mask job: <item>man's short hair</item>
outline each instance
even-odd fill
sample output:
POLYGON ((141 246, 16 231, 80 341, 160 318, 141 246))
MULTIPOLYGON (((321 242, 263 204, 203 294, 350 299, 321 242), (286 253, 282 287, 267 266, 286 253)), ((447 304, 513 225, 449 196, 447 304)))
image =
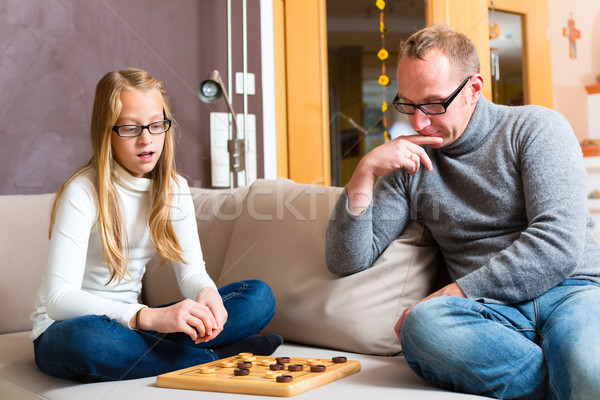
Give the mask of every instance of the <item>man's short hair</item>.
POLYGON ((398 61, 407 56, 424 60, 429 51, 435 49, 441 50, 448 58, 451 65, 459 75, 470 76, 480 71, 480 62, 478 52, 474 44, 470 38, 464 34, 457 32, 454 28, 440 24, 434 24, 419 31, 413 34, 406 40, 400 44, 398 61))

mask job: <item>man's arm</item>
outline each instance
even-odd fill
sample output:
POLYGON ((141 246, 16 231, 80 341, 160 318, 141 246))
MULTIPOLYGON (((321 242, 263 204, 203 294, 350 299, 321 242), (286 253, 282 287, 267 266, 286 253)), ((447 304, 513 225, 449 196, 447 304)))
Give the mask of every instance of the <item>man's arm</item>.
POLYGON ((397 237, 406 224, 408 209, 406 196, 399 192, 398 184, 395 177, 391 172, 404 167, 410 175, 418 172, 421 162, 428 170, 432 169, 431 161, 421 145, 441 142, 441 138, 430 138, 418 135, 397 138, 369 152, 359 163, 351 180, 338 200, 329 222, 326 243, 326 260, 328 268, 331 272, 340 275, 348 275, 368 268, 393 239, 397 237), (378 181, 374 193, 374 184, 378 177, 383 177, 378 181))
POLYGON ((409 174, 415 174, 419 169, 421 162, 428 171, 432 170, 432 163, 421 145, 441 143, 442 138, 427 137, 419 135, 408 136, 399 137, 374 149, 362 158, 346 188, 346 192, 348 196, 348 211, 354 214, 360 214, 371 204, 374 185, 378 177, 388 174, 396 169, 405 168, 409 174))

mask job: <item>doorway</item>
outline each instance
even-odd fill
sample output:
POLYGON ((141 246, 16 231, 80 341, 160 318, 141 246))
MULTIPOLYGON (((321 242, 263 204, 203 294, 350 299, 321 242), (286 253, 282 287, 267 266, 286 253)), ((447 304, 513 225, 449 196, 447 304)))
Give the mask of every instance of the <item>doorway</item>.
MULTIPOLYGON (((344 36, 344 32, 328 32, 327 25, 335 29, 335 20, 327 21, 327 8, 332 19, 337 9, 341 19, 346 18, 343 14, 362 15, 357 9, 375 6, 376 1, 355 0, 351 1, 317 0, 274 0, 276 102, 278 175, 302 183, 332 184, 341 185, 341 152, 329 150, 335 146, 341 147, 341 132, 345 126, 333 127, 333 123, 342 124, 339 114, 331 119, 341 108, 341 86, 328 84, 328 80, 333 78, 328 63, 329 47, 334 48, 334 35, 344 36), (329 134, 335 128, 336 134, 329 134)), ((524 103, 553 107, 553 92, 548 28, 549 14, 547 0, 456 0, 387 0, 389 35, 386 40, 389 53, 388 71, 394 69, 397 56, 395 49, 401 39, 393 36, 397 29, 406 31, 398 34, 406 36, 427 25, 434 23, 445 23, 468 35, 478 48, 481 61, 481 73, 484 78, 484 94, 487 99, 492 99, 490 68, 489 29, 489 9, 521 15, 522 22, 524 103), (425 8, 425 19, 419 11, 411 18, 411 7, 425 8), (398 21, 392 16, 397 14, 398 21)), ((358 104, 360 111, 353 120, 371 134, 372 130, 365 112, 366 107, 361 100, 358 104)), ((369 21, 368 35, 378 35, 377 21, 374 29, 369 21)), ((360 83, 369 75, 364 71, 361 56, 360 83)), ((348 32, 358 31, 360 37, 367 35, 367 29, 348 29, 348 32)), ((348 46, 361 45, 360 39, 354 39, 348 46)), ((341 64, 341 70, 349 72, 349 66, 341 64)), ((359 156, 369 146, 359 149, 359 156)), ((360 20, 357 16, 353 21, 358 25, 360 20)), ((358 162, 354 156, 348 162, 358 162)), ((396 93, 387 93, 388 99, 396 93)), ((372 42, 380 43, 377 36, 372 42)), ((388 88, 395 87, 393 80, 388 88)), ((360 98, 364 97, 362 85, 360 98)))
POLYGON ((523 42, 522 27, 523 23, 521 14, 507 12, 490 9, 489 17, 490 31, 490 54, 492 89, 492 101, 497 104, 510 105, 523 105, 525 96, 523 60, 523 42))
POLYGON ((351 177, 359 161, 365 154, 385 141, 384 129, 389 139, 404 134, 414 133, 405 115, 398 113, 392 106, 392 101, 397 91, 395 72, 397 60, 397 48, 400 42, 416 31, 426 26, 425 0, 388 0, 383 11, 385 30, 383 37, 380 28, 382 13, 373 0, 326 0, 328 65, 331 168, 331 181, 334 186, 345 186, 351 177), (385 63, 385 73, 389 79, 389 85, 381 85, 379 79, 382 74, 382 63, 385 63), (387 59, 381 60, 377 55, 383 47, 388 53, 387 59), (388 108, 384 125, 384 113, 382 109, 384 101, 388 108))

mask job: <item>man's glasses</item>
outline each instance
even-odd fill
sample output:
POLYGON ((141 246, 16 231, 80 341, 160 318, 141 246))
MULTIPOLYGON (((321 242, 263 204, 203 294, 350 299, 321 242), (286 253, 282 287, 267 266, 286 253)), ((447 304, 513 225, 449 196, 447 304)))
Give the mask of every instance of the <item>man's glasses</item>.
POLYGON ((472 76, 466 78, 462 84, 447 98, 447 100, 441 103, 429 103, 419 104, 403 103, 398 101, 399 98, 397 93, 393 101, 393 104, 397 111, 401 113, 411 115, 415 114, 417 108, 421 110, 424 114, 429 115, 437 115, 444 114, 451 103, 457 96, 467 83, 472 77, 472 76))
POLYGON ((170 129, 171 125, 171 120, 165 119, 167 120, 157 121, 145 126, 139 125, 117 125, 113 126, 112 130, 117 133, 121 137, 137 137, 146 129, 152 134, 160 134, 166 132, 170 129))

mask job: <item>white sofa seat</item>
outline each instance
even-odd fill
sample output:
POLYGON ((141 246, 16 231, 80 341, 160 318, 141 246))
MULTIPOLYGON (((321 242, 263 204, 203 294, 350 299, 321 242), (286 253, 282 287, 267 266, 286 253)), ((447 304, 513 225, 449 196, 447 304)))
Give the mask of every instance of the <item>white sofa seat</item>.
MULTIPOLYGON (((350 359, 361 361, 361 372, 296 396, 299 399, 326 399, 330 400, 367 399, 406 399, 425 400, 481 398, 481 397, 448 392, 434 388, 411 372, 403 357, 392 357, 372 356, 293 344, 285 344, 276 351, 275 356, 291 356, 313 358, 329 358, 342 353, 350 359)), ((191 400, 206 399, 215 400, 241 398, 242 395, 161 388, 157 386, 155 377, 115 382, 108 382, 88 384, 79 384, 49 376, 41 372, 33 362, 33 352, 29 351, 29 360, 22 359, 9 366, 3 364, 0 374, 0 398, 8 400, 18 399, 105 400, 142 399, 146 400, 171 399, 191 400)), ((1 338, 5 345, 9 341, 21 350, 31 346, 26 332, 12 334, 11 338, 1 338)), ((274 399, 268 396, 251 396, 252 399, 274 399)))

